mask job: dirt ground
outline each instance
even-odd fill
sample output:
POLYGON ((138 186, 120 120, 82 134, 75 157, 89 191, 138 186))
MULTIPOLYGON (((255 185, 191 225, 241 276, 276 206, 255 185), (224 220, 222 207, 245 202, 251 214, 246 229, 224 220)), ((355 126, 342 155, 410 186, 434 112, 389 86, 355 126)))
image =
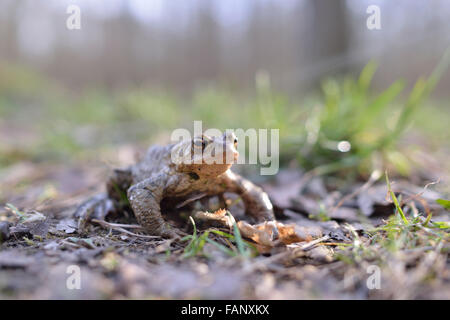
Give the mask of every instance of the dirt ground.
MULTIPOLYGON (((69 164, 40 164, 21 162, 2 171, 0 218, 3 242, 0 246, 0 299, 120 299, 124 298, 193 299, 450 299, 450 277, 448 253, 448 229, 436 231, 422 226, 425 216, 415 222, 417 227, 400 234, 384 230, 372 232, 372 228, 390 225, 388 219, 396 209, 387 194, 387 186, 383 178, 364 185, 364 182, 339 188, 317 176, 304 185, 302 172, 295 168, 281 170, 276 179, 262 183, 274 203, 278 220, 284 224, 293 226, 303 240, 288 244, 279 243, 269 248, 256 245, 256 251, 249 256, 238 254, 236 244, 211 232, 208 240, 195 255, 185 254, 189 241, 175 242, 158 238, 148 240, 140 230, 129 234, 114 228, 92 223, 87 234, 79 234, 76 221, 71 217, 77 205, 91 196, 103 191, 108 166, 79 161, 69 164), (81 278, 80 288, 73 288, 72 275, 79 270, 81 278), (232 250, 230 255, 213 243, 218 243, 232 250), (22 213, 27 219, 18 218, 22 213)), ((416 208, 416 212, 433 212, 431 223, 448 221, 448 212, 435 202, 441 195, 434 185, 427 187, 399 179, 393 185, 396 195, 402 195, 405 207, 416 208)), ((190 235, 194 232, 188 216, 197 210, 214 210, 215 202, 212 198, 208 203, 197 201, 189 207, 181 209, 170 218, 190 235)), ((244 219, 241 202, 229 195, 230 211, 237 220, 244 219)), ((111 217, 107 221, 131 224, 136 221, 122 217, 111 217)), ((225 232, 234 234, 229 228, 217 228, 225 232)), ((199 235, 207 228, 199 224, 199 235)), ((413 209, 406 214, 415 215, 413 209)))

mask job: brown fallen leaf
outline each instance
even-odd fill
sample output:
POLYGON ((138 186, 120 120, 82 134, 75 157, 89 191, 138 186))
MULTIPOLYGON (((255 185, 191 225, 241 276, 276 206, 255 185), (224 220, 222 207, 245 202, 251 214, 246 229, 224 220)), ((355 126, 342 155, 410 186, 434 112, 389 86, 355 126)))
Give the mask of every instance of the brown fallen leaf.
POLYGON ((260 224, 254 226, 244 221, 238 221, 237 224, 239 230, 244 238, 248 238, 261 245, 266 246, 273 247, 275 244, 273 240, 273 226, 271 226, 267 223, 260 224))
POLYGON ((233 222, 231 218, 226 213, 228 212, 224 209, 220 209, 212 213, 204 211, 199 211, 195 214, 195 218, 201 220, 205 221, 216 222, 222 226, 231 228, 233 226, 233 222))
POLYGON ((308 233, 303 230, 305 228, 300 228, 294 224, 286 225, 285 225, 281 223, 277 223, 278 233, 279 231, 279 237, 280 241, 287 245, 290 244, 298 242, 306 241, 308 242, 312 240, 312 237, 308 233))
MULTIPOLYGON (((275 246, 280 242, 286 245, 298 242, 311 241, 312 237, 307 228, 303 228, 294 224, 285 225, 285 224, 278 222, 265 222, 254 225, 244 221, 237 222, 238 229, 243 237, 251 240, 267 249, 275 246)), ((213 221, 220 224, 222 226, 231 228, 233 224, 232 219, 227 213, 225 209, 220 209, 213 213, 198 211, 195 216, 198 220, 209 221, 213 221)))
POLYGON ((256 225, 252 225, 244 221, 239 221, 237 225, 243 237, 248 238, 259 244, 273 247, 277 243, 275 234, 279 235, 277 239, 286 245, 299 242, 308 242, 312 240, 312 236, 308 233, 306 229, 294 224, 285 225, 285 224, 278 222, 266 222, 256 225))

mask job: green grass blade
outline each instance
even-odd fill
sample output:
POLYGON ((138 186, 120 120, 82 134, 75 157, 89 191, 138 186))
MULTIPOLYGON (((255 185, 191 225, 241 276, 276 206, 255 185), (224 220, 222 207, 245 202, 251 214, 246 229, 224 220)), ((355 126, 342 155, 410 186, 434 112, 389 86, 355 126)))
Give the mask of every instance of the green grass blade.
POLYGON ((20 218, 22 218, 26 215, 23 213, 16 207, 10 203, 7 203, 6 205, 6 209, 7 208, 16 215, 20 218))
POLYGON ((385 174, 386 176, 386 180, 388 188, 388 190, 394 203, 394 204, 402 219, 405 224, 408 225, 409 223, 399 203, 397 198, 392 190, 388 175, 387 170, 385 174))
POLYGON ((377 64, 373 61, 370 61, 363 69, 360 74, 358 81, 358 84, 362 92, 366 92, 370 85, 377 68, 377 64))
POLYGON ((432 213, 430 212, 426 219, 426 220, 423 224, 424 227, 427 227, 432 217, 432 213))
POLYGON ((236 256, 236 253, 230 249, 221 244, 214 241, 212 239, 206 238, 205 240, 209 243, 215 246, 225 253, 231 256, 236 256))
POLYGON ((357 122, 355 122, 357 126, 354 131, 359 132, 366 129, 367 125, 374 121, 377 116, 383 111, 383 109, 387 108, 390 104, 403 90, 405 86, 404 82, 399 80, 395 82, 387 89, 382 93, 373 101, 366 107, 366 111, 362 113, 357 122))
POLYGON ((437 203, 439 204, 446 209, 449 209, 450 211, 450 200, 441 199, 437 199, 436 202, 437 203))

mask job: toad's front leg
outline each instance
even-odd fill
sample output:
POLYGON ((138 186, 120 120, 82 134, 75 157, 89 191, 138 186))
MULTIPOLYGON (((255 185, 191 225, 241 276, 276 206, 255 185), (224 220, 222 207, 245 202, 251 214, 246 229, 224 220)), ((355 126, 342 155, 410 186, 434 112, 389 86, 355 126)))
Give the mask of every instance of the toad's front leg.
POLYGON ((182 232, 168 223, 163 219, 161 214, 160 203, 164 196, 165 187, 167 182, 166 175, 163 174, 156 177, 147 179, 130 187, 128 190, 128 199, 136 217, 140 225, 144 227, 146 231, 153 235, 158 235, 167 238, 173 238, 182 235, 182 232))
POLYGON ((268 195, 259 187, 255 185, 250 181, 229 170, 223 175, 224 182, 228 190, 237 194, 242 198, 246 208, 246 214, 254 218, 257 222, 270 221, 275 220, 273 210, 273 206, 269 199, 268 195))

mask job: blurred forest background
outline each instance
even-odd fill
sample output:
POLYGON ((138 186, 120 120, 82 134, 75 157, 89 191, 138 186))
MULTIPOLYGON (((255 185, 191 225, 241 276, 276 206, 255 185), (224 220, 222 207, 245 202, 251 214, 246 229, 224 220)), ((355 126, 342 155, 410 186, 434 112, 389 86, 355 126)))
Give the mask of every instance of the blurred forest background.
MULTIPOLYGON (((450 5, 444 0, 420 1, 375 1, 343 0, 333 1, 271 0, 227 1, 193 0, 180 3, 160 0, 62 1, 24 1, 4 0, 0 5, 1 58, 6 62, 16 62, 40 71, 72 88, 89 88, 93 86, 104 86, 111 88, 148 85, 188 92, 202 85, 218 84, 241 90, 253 89, 255 74, 263 69, 270 74, 273 87, 296 95, 323 77, 332 73, 358 71, 372 58, 380 64, 379 85, 400 78, 414 79, 431 71, 450 41, 450 5), (81 10, 81 30, 71 31, 66 28, 66 7, 71 4, 78 4, 81 10), (382 30, 372 32, 366 28, 367 7, 372 4, 380 5, 382 30)), ((442 89, 449 87, 450 76, 440 84, 442 89)))
MULTIPOLYGON (((382 148, 387 140, 397 140, 399 133, 409 126, 412 117, 400 122, 402 108, 422 103, 428 93, 413 89, 416 79, 429 77, 450 44, 450 4, 443 0, 422 1, 296 0, 254 0, 244 1, 194 0, 179 2, 158 0, 54 1, 5 0, 0 3, 0 164, 9 165, 21 160, 71 159, 91 151, 95 156, 99 148, 109 148, 124 143, 147 143, 158 139, 180 126, 192 128, 192 120, 204 120, 205 127, 232 128, 280 128, 282 158, 299 157, 302 164, 310 168, 332 162, 341 156, 335 153, 327 154, 335 142, 349 140, 357 157, 370 142, 379 141, 367 153, 382 148), (366 27, 367 7, 374 4, 381 8, 381 30, 370 30, 366 27), (66 9, 72 3, 81 8, 81 30, 68 30, 66 9), (320 124, 318 147, 301 148, 315 135, 316 122, 320 124), (394 132, 392 139, 385 135, 386 131, 394 132), (341 111, 334 113, 335 105, 341 111)), ((434 153, 449 147, 448 106, 450 75, 439 70, 439 80, 434 88, 432 98, 415 110, 415 122, 425 134, 426 145, 435 146, 434 153)), ((388 156, 404 174, 410 173, 405 155, 388 156)), ((413 145, 419 141, 413 136, 413 145)))
MULTIPOLYGON (((360 299, 450 299, 449 245, 450 153, 450 1, 442 0, 0 0, 0 298, 141 298, 294 299, 305 298, 360 299), (283 221, 297 236, 290 243, 270 242, 265 252, 252 246, 265 237, 241 236, 237 229, 205 230, 188 221, 196 210, 216 211, 220 203, 196 201, 174 212, 174 221, 190 235, 180 243, 128 232, 108 222, 94 221, 85 235, 72 217, 78 205, 104 189, 104 182, 112 169, 130 164, 150 143, 168 143, 175 128, 193 129, 193 120, 203 120, 203 128, 234 129, 280 129, 280 172, 274 176, 261 176, 257 166, 236 165, 232 168, 264 188, 274 205, 277 220, 283 221), (81 265, 84 290, 66 290, 67 265, 81 265), (69 30, 66 26, 68 5, 77 4, 81 11, 81 30, 69 30), (369 5, 380 6, 381 30, 369 30, 366 25, 369 5), (382 290, 369 290, 368 273, 374 265, 381 267, 382 290)), ((229 197, 230 211, 238 221, 245 220, 242 202, 229 197)), ((123 217, 111 217, 114 222, 134 223, 123 217)))

